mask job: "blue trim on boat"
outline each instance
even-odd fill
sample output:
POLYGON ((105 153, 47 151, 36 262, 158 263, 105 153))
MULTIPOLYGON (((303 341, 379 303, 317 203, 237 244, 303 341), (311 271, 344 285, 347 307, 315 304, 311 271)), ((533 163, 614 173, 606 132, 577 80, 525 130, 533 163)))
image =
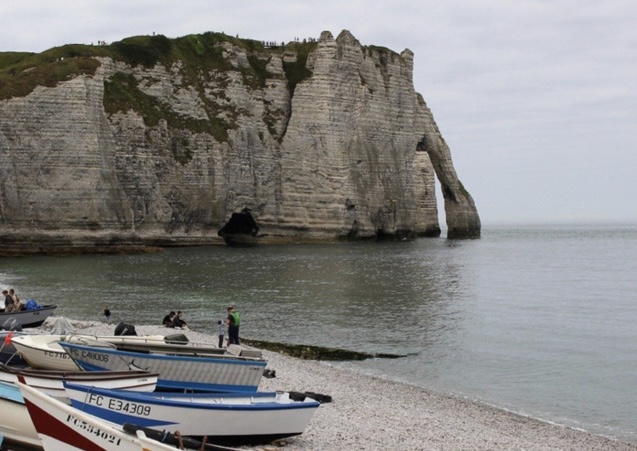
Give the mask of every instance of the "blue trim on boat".
POLYGON ((69 348, 87 352, 98 352, 117 356, 138 357, 142 356, 148 359, 179 361, 204 361, 214 363, 218 363, 238 365, 260 366, 265 367, 268 363, 263 360, 242 360, 239 358, 217 358, 206 356, 195 355, 191 356, 166 354, 159 352, 155 354, 151 353, 145 353, 127 351, 104 347, 96 347, 86 346, 60 341, 59 344, 64 348, 69 348))
POLYGON ((13 384, 0 381, 0 398, 13 402, 20 404, 24 404, 24 400, 18 387, 13 384))
POLYGON ((276 392, 247 394, 231 393, 197 393, 191 394, 144 392, 138 392, 114 389, 105 389, 68 383, 64 381, 64 387, 85 393, 95 394, 114 398, 128 402, 158 405, 211 410, 256 411, 289 410, 293 409, 316 408, 320 403, 314 400, 303 402, 299 401, 287 403, 267 402, 261 402, 254 404, 206 404, 194 403, 185 399, 181 400, 172 398, 182 398, 186 396, 193 399, 220 398, 230 399, 235 398, 252 398, 275 397, 276 392))

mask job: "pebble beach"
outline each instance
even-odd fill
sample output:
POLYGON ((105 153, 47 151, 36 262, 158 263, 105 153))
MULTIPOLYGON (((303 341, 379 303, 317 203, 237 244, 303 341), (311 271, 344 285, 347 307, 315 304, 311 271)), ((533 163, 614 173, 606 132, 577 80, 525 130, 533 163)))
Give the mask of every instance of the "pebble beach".
MULTIPOLYGON (((329 450, 504 450, 537 451, 560 450, 601 451, 606 450, 637 451, 637 444, 624 443, 575 429, 547 423, 468 400, 437 394, 422 388, 344 370, 323 362, 303 360, 264 350, 263 353, 268 362, 268 369, 276 370, 276 377, 271 379, 264 378, 260 386, 260 391, 296 391, 321 393, 332 397, 332 403, 322 403, 303 435, 284 440, 276 445, 241 448, 246 450, 277 449, 292 451, 329 450)), ((112 335, 115 326, 102 323, 87 323, 71 321, 79 334, 112 335)), ((216 345, 217 336, 192 331, 182 331, 191 342, 216 345)), ((158 326, 135 326, 139 335, 175 334, 176 330, 158 326)), ((43 331, 51 324, 46 322, 43 331)))

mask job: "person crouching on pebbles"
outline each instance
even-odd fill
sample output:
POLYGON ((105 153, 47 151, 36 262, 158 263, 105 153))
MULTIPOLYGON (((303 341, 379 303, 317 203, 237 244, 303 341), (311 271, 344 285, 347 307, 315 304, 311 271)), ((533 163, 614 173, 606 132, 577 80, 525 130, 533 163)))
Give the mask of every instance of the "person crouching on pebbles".
POLYGON ((176 328, 181 328, 182 330, 186 330, 188 331, 189 329, 185 320, 183 316, 183 312, 182 311, 178 311, 176 316, 173 319, 173 327, 176 328))

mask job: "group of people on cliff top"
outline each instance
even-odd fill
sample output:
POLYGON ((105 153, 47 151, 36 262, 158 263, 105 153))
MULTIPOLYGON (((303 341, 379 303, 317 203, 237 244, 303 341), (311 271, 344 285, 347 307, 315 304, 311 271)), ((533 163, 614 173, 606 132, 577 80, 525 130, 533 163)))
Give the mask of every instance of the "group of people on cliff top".
MULTIPOLYGON (((227 316, 225 321, 217 320, 218 346, 220 348, 224 347, 225 328, 224 325, 227 325, 228 329, 228 338, 227 345, 235 344, 239 345, 240 343, 239 335, 240 321, 240 313, 234 309, 234 306, 227 306, 227 316)), ((162 319, 162 324, 167 327, 178 328, 184 330, 189 330, 182 311, 175 312, 171 311, 162 319)))
POLYGON ((1 293, 5 296, 4 305, 5 305, 4 310, 5 313, 17 312, 25 308, 23 304, 13 288, 9 289, 4 289, 1 293))

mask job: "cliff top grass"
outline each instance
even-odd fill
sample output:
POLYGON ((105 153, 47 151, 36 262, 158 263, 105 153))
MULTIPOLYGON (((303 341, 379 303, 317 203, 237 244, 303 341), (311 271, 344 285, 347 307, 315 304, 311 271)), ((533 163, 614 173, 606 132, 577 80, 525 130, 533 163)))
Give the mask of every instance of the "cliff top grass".
POLYGON ((27 96, 38 86, 52 87, 61 82, 83 74, 93 75, 99 65, 98 57, 106 57, 135 66, 153 67, 158 63, 170 68, 177 60, 182 62, 182 70, 187 80, 195 84, 200 74, 208 74, 213 71, 236 70, 224 56, 223 43, 229 43, 244 49, 248 55, 250 68, 241 70, 247 83, 256 87, 264 86, 268 74, 265 68, 268 62, 267 54, 294 50, 299 56, 297 63, 286 65, 286 74, 290 80, 292 88, 301 80, 309 75, 304 66, 308 54, 316 47, 316 42, 304 43, 294 42, 278 47, 265 47, 262 42, 253 40, 236 38, 222 33, 209 32, 170 39, 162 35, 131 37, 106 45, 71 44, 53 48, 40 53, 12 52, 0 52, 0 99, 27 96))

